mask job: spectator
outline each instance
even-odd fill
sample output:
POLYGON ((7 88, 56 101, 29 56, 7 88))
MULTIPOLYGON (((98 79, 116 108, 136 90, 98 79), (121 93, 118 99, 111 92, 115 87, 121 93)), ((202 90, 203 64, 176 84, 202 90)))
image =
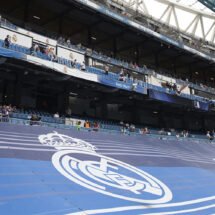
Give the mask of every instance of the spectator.
POLYGON ((121 122, 119 123, 121 127, 124 127, 124 122, 123 121, 119 121, 121 122))
POLYGON ((35 44, 31 47, 30 51, 31 49, 31 55, 36 56, 36 54, 40 52, 40 48, 39 48, 38 44, 35 44))
POLYGON ((99 129, 99 123, 98 122, 94 122, 93 128, 94 129, 92 130, 97 132, 99 129))
POLYGON ((149 134, 150 132, 148 128, 146 126, 143 130, 144 135, 145 134, 149 134))
POLYGON ((124 133, 127 134, 125 133, 130 134, 129 130, 130 126, 129 123, 127 123, 125 124, 124 133))
POLYGON ((85 62, 83 60, 83 63, 81 65, 81 70, 84 71, 86 70, 85 62))
POLYGON ((109 68, 106 64, 105 66, 105 73, 107 76, 109 72, 109 68))
POLYGON ((7 106, 3 106, 2 113, 2 121, 7 122, 9 118, 9 110, 7 106))
POLYGON ((206 136, 209 140, 211 140, 211 136, 210 131, 207 131, 206 136))
POLYGON ((58 43, 61 44, 65 43, 64 42, 64 39, 61 35, 58 39, 58 43))
POLYGON ((4 106, 0 106, 0 117, 1 121, 3 121, 7 122, 9 118, 10 114, 11 113, 15 111, 16 111, 16 107, 12 107, 11 105, 5 106, 7 105, 2 105, 4 106))
POLYGON ((139 80, 135 79, 132 84, 132 90, 136 90, 136 89, 138 85, 138 81, 139 80))
POLYGON ((129 128, 130 133, 131 132, 135 132, 135 125, 133 124, 131 124, 129 128))
POLYGON ((84 126, 85 128, 89 129, 90 127, 90 122, 89 121, 85 121, 84 126))
POLYGON ((54 62, 58 62, 58 56, 55 54, 54 53, 52 61, 54 62))
POLYGON ((68 47, 71 47, 71 40, 68 38, 66 42, 66 43, 68 47))
POLYGON ((211 141, 214 139, 214 135, 213 132, 207 131, 206 137, 211 141))
POLYGON ((125 76, 124 69, 122 68, 119 74, 119 81, 125 81, 125 76))
POLYGON ((126 129, 130 128, 129 127, 129 123, 126 123, 125 126, 126 129))
POLYGON ((161 135, 166 135, 166 133, 163 127, 158 133, 161 135))
POLYGON ((43 46, 42 53, 44 53, 46 55, 48 55, 50 51, 50 49, 48 46, 44 48, 43 46))
POLYGON ((81 128, 81 121, 77 121, 76 123, 76 127, 79 132, 81 128))
POLYGON ((172 135, 172 129, 168 129, 167 131, 167 135, 170 136, 172 135))
POLYGON ((11 43, 11 38, 8 34, 4 41, 4 46, 5 48, 9 48, 11 43))
POLYGON ((185 130, 184 129, 181 133, 181 136, 185 138, 189 137, 189 132, 185 130))
POLYGON ((139 129, 139 134, 143 135, 144 133, 144 129, 142 128, 139 129))
POLYGON ((41 117, 40 117, 35 114, 33 114, 30 119, 30 125, 39 125, 39 121, 41 120, 41 117))
POLYGON ((120 127, 121 133, 125 133, 126 128, 125 130, 125 125, 123 121, 120 121, 119 125, 120 123, 120 127))
POLYGON ((72 63, 72 67, 75 68, 77 67, 77 60, 75 59, 72 63))
POLYGON ((47 49, 47 54, 50 60, 53 61, 55 57, 54 50, 55 49, 51 47, 47 49))
POLYGON ((57 111, 54 115, 54 118, 59 118, 60 117, 58 112, 57 111))

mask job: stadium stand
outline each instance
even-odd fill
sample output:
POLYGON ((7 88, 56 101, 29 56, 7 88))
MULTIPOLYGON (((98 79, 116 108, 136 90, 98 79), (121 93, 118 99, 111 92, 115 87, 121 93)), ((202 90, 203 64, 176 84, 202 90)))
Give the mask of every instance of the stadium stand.
MULTIPOLYGON (((30 54, 30 50, 28 48, 18 45, 11 43, 9 48, 12 50, 20 52, 26 54, 30 54)), ((150 89, 157 90, 162 92, 166 92, 174 94, 177 92, 174 90, 167 91, 165 88, 157 86, 155 86, 152 84, 148 84, 148 88, 150 89)), ((91 67, 87 67, 87 71, 98 75, 103 75, 101 76, 106 77, 104 70, 99 69, 91 67)), ((69 67, 72 68, 73 62, 70 60, 65 59, 60 57, 57 57, 57 62, 61 64, 69 67)), ((198 96, 194 95, 186 95, 182 93, 180 93, 180 96, 194 100, 202 101, 203 102, 207 101, 207 98, 202 98, 198 96)), ((48 54, 43 53, 40 51, 36 51, 38 52, 33 52, 32 56, 33 55, 45 60, 52 60, 48 55, 48 54)), ((119 76, 116 74, 110 72, 108 75, 109 78, 115 80, 115 81, 119 80, 119 76)), ((131 85, 132 85, 133 80, 126 78, 125 81, 126 82, 131 85)), ((75 68, 80 69, 81 69, 81 65, 80 63, 76 63, 75 68)), ((0 40, 0 46, 3 47, 4 47, 4 41, 0 40)), ((137 84, 144 85, 143 81, 139 80, 138 82, 137 80, 137 84)))
POLYGON ((47 112, 35 110, 20 110, 14 107, 4 105, 0 107, 0 122, 6 122, 14 124, 25 125, 35 125, 53 127, 57 128, 66 129, 77 128, 77 125, 81 124, 80 125, 81 130, 93 131, 94 127, 95 127, 95 123, 99 124, 99 128, 98 131, 103 132, 110 132, 115 134, 119 133, 127 135, 151 135, 160 138, 168 139, 190 138, 191 140, 200 141, 205 139, 209 139, 210 141, 214 141, 214 134, 212 130, 210 138, 207 134, 189 133, 189 135, 185 135, 186 131, 182 131, 169 128, 164 130, 159 130, 159 128, 149 128, 145 125, 133 125, 130 121, 130 123, 107 121, 99 119, 89 118, 90 117, 85 118, 76 116, 70 116, 69 118, 64 116, 56 117, 55 114, 51 114, 47 112), (36 118, 37 123, 32 123, 32 118, 36 118), (89 126, 84 125, 89 122, 89 126), (68 118, 70 123, 67 123, 68 118))

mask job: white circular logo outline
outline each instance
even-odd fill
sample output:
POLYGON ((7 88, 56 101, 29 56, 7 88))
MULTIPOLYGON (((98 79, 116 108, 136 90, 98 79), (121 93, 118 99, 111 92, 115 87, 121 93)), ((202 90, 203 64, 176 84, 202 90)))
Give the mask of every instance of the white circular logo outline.
MULTIPOLYGON (((55 153, 52 157, 52 162, 55 168, 63 175, 70 180, 84 187, 94 191, 97 192, 110 196, 117 198, 134 202, 150 204, 159 204, 168 202, 173 199, 172 198, 172 193, 168 187, 162 182, 153 176, 149 174, 144 171, 137 168, 131 165, 115 159, 113 158, 107 157, 105 156, 92 151, 93 152, 87 151, 83 151, 79 149, 64 149, 66 150, 61 150, 55 153), (121 195, 107 191, 105 191, 105 187, 103 187, 94 183, 90 182, 82 177, 81 177, 74 172, 68 164, 68 160, 74 159, 76 159, 70 156, 72 154, 82 154, 95 156, 101 158, 103 158, 112 162, 117 165, 124 167, 140 176, 145 179, 157 185, 162 188, 164 194, 161 198, 152 200, 147 200, 138 198, 134 198, 121 195), (63 164, 62 162, 63 159, 63 164)), ((89 177, 91 176, 86 172, 88 171, 83 171, 85 167, 81 168, 82 172, 84 173, 89 177)))

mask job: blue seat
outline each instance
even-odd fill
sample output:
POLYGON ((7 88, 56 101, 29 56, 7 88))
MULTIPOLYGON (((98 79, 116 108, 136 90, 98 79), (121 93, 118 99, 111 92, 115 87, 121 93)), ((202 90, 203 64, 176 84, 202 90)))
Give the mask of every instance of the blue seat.
POLYGON ((10 49, 15 50, 15 46, 12 42, 10 45, 10 49))
POLYGON ((4 41, 2 40, 0 40, 0 46, 3 47, 4 43, 4 41))

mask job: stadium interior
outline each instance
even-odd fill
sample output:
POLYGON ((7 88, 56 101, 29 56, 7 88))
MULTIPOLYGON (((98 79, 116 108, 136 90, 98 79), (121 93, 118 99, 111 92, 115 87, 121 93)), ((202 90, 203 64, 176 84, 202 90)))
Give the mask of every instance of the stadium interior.
MULTIPOLYGON (((12 104, 18 107, 32 108, 47 111, 53 113, 57 111, 64 115, 69 108, 73 115, 93 117, 99 119, 118 121, 123 120, 131 123, 140 124, 161 128, 166 128, 187 129, 191 131, 203 131, 214 128, 214 119, 215 113, 211 109, 207 111, 195 108, 194 101, 190 101, 186 99, 182 102, 168 102, 153 99, 146 95, 140 95, 136 93, 110 87, 55 72, 51 69, 9 58, 2 58, 1 62, 1 103, 6 104, 12 104)), ((92 50, 110 57, 128 62, 155 71, 155 73, 208 86, 214 86, 215 81, 214 70, 214 63, 201 56, 194 54, 128 26, 91 9, 75 1, 21 1, 7 1, 2 3, 0 11, 5 18, 15 25, 51 38, 59 39, 59 37, 70 38, 71 44, 87 47, 88 53, 92 50)), ((99 59, 92 58, 86 55, 85 62, 87 66, 100 69, 104 69, 106 63, 99 59)), ((195 94, 204 97, 206 101, 215 98, 214 94, 195 89, 195 94)), ((144 74, 137 73, 136 71, 128 70, 131 75, 141 80, 145 81, 148 77, 147 72, 144 74)), ((115 73, 119 73, 121 69, 121 65, 114 65, 109 63, 109 69, 115 73)), ((41 42, 33 41, 33 43, 37 42, 41 47, 47 45, 41 42)), ((159 32, 159 26, 155 30, 159 32)))
MULTIPOLYGON (((197 130, 212 129, 214 125, 211 119, 213 112, 203 112, 195 111, 191 104, 180 105, 160 102, 151 99, 146 96, 140 96, 133 93, 123 92, 121 89, 116 91, 97 84, 88 83, 63 75, 56 74, 43 68, 24 63, 13 59, 8 59, 1 65, 2 69, 2 103, 12 104, 18 106, 29 106, 41 110, 46 109, 46 111, 65 113, 65 109, 69 102, 73 102, 72 112, 79 115, 84 114, 88 116, 102 119, 119 120, 123 120, 139 124, 151 125, 157 127, 164 127, 185 128, 191 130, 197 130), (22 102, 27 99, 20 99, 27 97, 31 99, 26 105, 22 102), (23 95, 24 92, 29 95, 23 95), (137 117, 140 115, 144 117, 137 117)), ((135 62, 139 65, 145 65, 148 67, 172 76, 192 80, 200 83, 214 85, 214 69, 213 64, 209 61, 156 39, 141 33, 134 29, 124 26, 120 23, 103 16, 75 2, 57 1, 48 2, 32 1, 23 2, 23 4, 8 1, 2 4, 2 14, 5 14, 7 18, 17 25, 31 29, 39 33, 43 34, 50 35, 69 37, 73 44, 82 44, 90 49, 101 51, 109 56, 125 60, 129 62, 135 62), (43 8, 43 10, 37 11, 33 11, 37 8, 43 8), (33 14, 37 15, 40 19, 36 19, 33 14)), ((91 62, 97 67, 102 66, 102 62, 95 61, 91 62)), ((120 70, 120 66, 112 69, 115 70, 120 70)))
POLYGON ((1 1, 0 14, 0 215, 59 215, 63 214, 74 215, 102 214, 131 215, 143 214, 164 215, 170 214, 201 215, 215 214, 215 103, 215 3, 211 0, 13 0, 1 1))

